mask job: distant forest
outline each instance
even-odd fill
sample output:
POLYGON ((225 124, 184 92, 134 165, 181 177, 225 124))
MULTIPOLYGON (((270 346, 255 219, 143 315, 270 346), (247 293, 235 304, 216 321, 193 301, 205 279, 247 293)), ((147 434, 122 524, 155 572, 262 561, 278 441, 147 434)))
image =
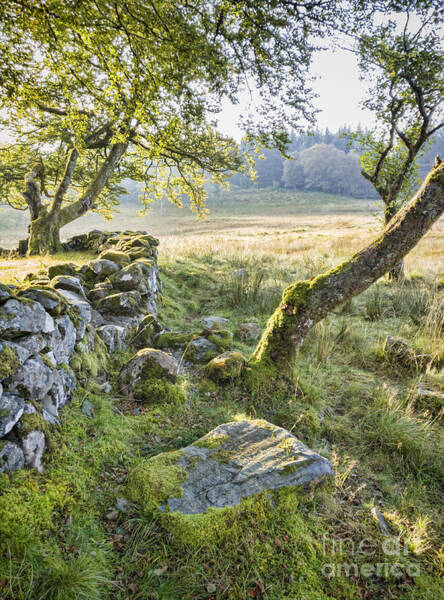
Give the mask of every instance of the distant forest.
MULTIPOLYGON (((294 160, 287 160, 276 150, 265 149, 262 153, 266 160, 256 160, 257 180, 256 184, 243 175, 235 174, 231 179, 232 185, 244 189, 249 189, 254 187, 279 189, 317 191, 333 194, 338 194, 358 198, 377 198, 378 196, 373 187, 361 174, 358 152, 348 147, 347 134, 351 132, 351 128, 345 127, 336 132, 316 130, 312 135, 303 134, 293 135, 289 152, 294 160)), ((418 177, 423 179, 429 171, 436 154, 444 155, 444 133, 440 134, 419 161, 418 177)))
MULTIPOLYGON (((317 130, 312 134, 293 134, 288 152, 292 156, 292 160, 285 159, 278 150, 263 149, 261 153, 265 158, 256 160, 255 169, 257 173, 256 183, 242 174, 234 174, 230 180, 232 190, 265 189, 282 189, 292 191, 318 191, 326 193, 366 199, 377 199, 378 195, 371 184, 362 176, 358 153, 348 146, 347 134, 351 132, 351 128, 345 126, 336 132, 317 130)), ((444 132, 434 138, 434 142, 419 160, 418 177, 422 180, 428 173, 437 153, 444 157, 444 132)), ((121 198, 122 203, 136 202, 141 185, 134 182, 125 182, 128 195, 121 198)), ((210 199, 216 200, 222 196, 219 186, 213 185, 208 188, 210 199)))

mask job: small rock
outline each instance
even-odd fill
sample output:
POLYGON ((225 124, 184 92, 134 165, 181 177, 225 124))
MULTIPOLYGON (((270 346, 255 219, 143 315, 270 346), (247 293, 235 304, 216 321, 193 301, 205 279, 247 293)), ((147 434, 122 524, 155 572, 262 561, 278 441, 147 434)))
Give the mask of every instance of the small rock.
POLYGON ((252 341, 256 340, 260 337, 261 333, 261 329, 258 323, 254 322, 244 323, 239 325, 236 331, 236 336, 240 339, 246 341, 252 341))
POLYGON ((4 391, 0 398, 0 438, 1 438, 11 431, 14 426, 20 419, 24 410, 24 400, 20 397, 4 391))
POLYGON ((49 266, 47 270, 49 279, 53 279, 58 276, 64 275, 67 276, 71 276, 75 275, 76 264, 72 263, 60 263, 62 264, 57 264, 49 266))
POLYGON ((0 441, 0 472, 11 472, 20 469, 24 468, 24 455, 22 449, 17 445, 11 442, 4 442, 0 441))
POLYGON ((247 365, 247 360, 240 352, 230 351, 231 352, 226 352, 214 358, 206 365, 205 370, 210 378, 217 382, 225 382, 239 377, 241 373, 247 365))
POLYGON ((75 293, 85 300, 86 300, 86 295, 83 287, 81 282, 79 278, 72 276, 67 276, 61 275, 56 277, 51 280, 51 286, 56 289, 67 290, 75 293))
POLYGON ((105 259, 98 259, 89 262, 88 265, 94 275, 99 275, 102 277, 107 277, 119 271, 121 267, 120 265, 113 261, 105 259))
POLYGON ((35 468, 38 472, 43 472, 43 466, 41 461, 46 444, 45 443, 45 437, 43 432, 35 430, 31 432, 22 439, 22 444, 25 462, 25 464, 31 468, 35 468))
POLYGON ((106 250, 99 255, 99 259, 104 259, 113 262, 118 265, 123 266, 130 264, 130 257, 124 252, 116 250, 106 250))
POLYGON ((72 311, 76 313, 77 318, 74 324, 76 331, 76 340, 79 341, 84 337, 86 330, 86 326, 91 322, 92 314, 92 309, 90 304, 80 296, 74 292, 70 291, 71 290, 59 289, 60 292, 68 302, 72 311))
POLYGON ((119 515, 119 511, 118 510, 114 510, 106 514, 106 519, 110 521, 116 520, 117 519, 119 515))
POLYGON ((224 328, 230 323, 229 319, 217 316, 209 316, 201 319, 201 321, 206 328, 208 329, 212 329, 216 327, 218 329, 224 328))
POLYGON ((125 347, 125 341, 127 333, 125 328, 117 325, 111 324, 107 324, 101 326, 96 329, 98 335, 103 341, 107 347, 110 353, 116 351, 114 350, 119 350, 125 347))
POLYGON ((82 406, 81 411, 85 414, 90 418, 93 418, 95 414, 95 408, 93 404, 88 400, 86 400, 88 399, 84 400, 82 406))
POLYGON ((162 351, 150 348, 140 350, 127 364, 122 367, 118 377, 118 385, 120 392, 126 395, 131 395, 135 387, 139 382, 148 377, 157 378, 166 378, 173 382, 177 379, 178 364, 174 357, 162 351))
POLYGON ((141 306, 141 297, 138 291, 128 291, 109 295, 97 302, 97 310, 103 314, 109 313, 119 315, 126 315, 133 316, 140 312, 141 306))
POLYGON ((380 530, 383 535, 390 535, 390 530, 386 522, 384 517, 381 512, 374 507, 372 507, 371 512, 371 513, 374 518, 378 523, 380 530))
POLYGON ((125 498, 121 497, 118 497, 116 501, 116 507, 118 510, 122 512, 126 512, 128 508, 128 502, 125 498))
POLYGON ((25 297, 40 303, 51 316, 56 317, 60 315, 66 307, 66 303, 63 297, 54 290, 42 287, 33 286, 20 291, 17 293, 17 297, 25 297))

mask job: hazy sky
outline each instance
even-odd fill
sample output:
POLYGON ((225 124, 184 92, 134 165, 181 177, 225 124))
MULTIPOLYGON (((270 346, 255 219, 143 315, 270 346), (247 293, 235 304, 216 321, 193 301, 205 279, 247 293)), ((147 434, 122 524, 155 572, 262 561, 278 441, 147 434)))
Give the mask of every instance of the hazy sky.
MULTIPOLYGON (((342 50, 326 50, 315 54, 311 71, 319 77, 314 83, 313 87, 319 96, 315 103, 316 107, 321 110, 317 117, 318 127, 323 128, 327 127, 334 131, 344 125, 356 126, 360 124, 368 127, 372 122, 372 115, 369 111, 365 111, 358 105, 365 95, 366 83, 359 80, 359 72, 356 59, 353 53, 342 50)), ((245 101, 234 107, 226 101, 222 111, 218 116, 219 130, 240 140, 242 133, 236 123, 240 114, 247 108, 248 98, 245 96, 245 101)))

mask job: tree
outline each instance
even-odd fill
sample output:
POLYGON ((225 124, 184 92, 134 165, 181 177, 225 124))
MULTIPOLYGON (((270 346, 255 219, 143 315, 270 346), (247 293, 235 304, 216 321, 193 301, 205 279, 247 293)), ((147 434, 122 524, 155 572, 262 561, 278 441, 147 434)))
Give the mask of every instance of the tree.
MULTIPOLYGON (((384 205, 385 223, 389 222, 417 185, 417 158, 427 150, 429 139, 444 126, 443 114, 439 111, 444 98, 443 55, 442 37, 437 26, 441 22, 442 6, 419 8, 416 2, 409 2, 405 13, 404 26, 400 29, 394 21, 376 27, 373 33, 361 36, 358 49, 361 71, 373 79, 374 84, 362 105, 374 113, 377 119, 377 125, 367 133, 358 132, 351 136, 363 150, 361 154, 362 173, 372 184, 378 193, 384 205), (410 6, 415 9, 415 17, 420 23, 412 30, 410 6)), ((403 277, 403 261, 390 271, 390 278, 397 279, 403 277)))
POLYGON ((346 153, 330 144, 321 143, 312 146, 297 153, 292 160, 285 161, 283 172, 283 181, 286 187, 292 189, 302 189, 320 191, 333 194, 342 194, 354 197, 368 198, 373 195, 374 191, 368 182, 362 177, 359 162, 359 158, 354 152, 346 153))
POLYGON ((280 304, 269 320, 266 328, 249 362, 249 375, 252 383, 273 384, 278 377, 285 378, 291 370, 292 363, 297 352, 311 328, 336 307, 363 291, 397 264, 417 243, 444 211, 444 162, 438 160, 436 167, 429 175, 416 195, 392 219, 378 238, 351 258, 330 271, 310 280, 296 282, 285 290, 280 304))
POLYGON ((183 196, 188 194, 193 211, 204 212, 205 179, 223 183, 229 172, 249 170, 234 141, 216 132, 214 120, 223 97, 237 103, 240 92, 252 86, 261 92, 254 122, 247 114, 244 128, 249 139, 283 150, 287 141, 283 123, 298 128, 301 121, 313 121, 308 84, 308 70, 314 42, 348 12, 331 0, 315 2, 253 0, 193 0, 120 0, 84 0, 80 2, 5 0, 0 4, 0 79, 2 124, 12 140, 0 149, 0 201, 30 213, 29 253, 54 252, 60 248, 59 228, 93 210, 109 216, 122 191, 121 182, 127 178, 143 183, 142 203, 165 195, 179 205, 183 196))

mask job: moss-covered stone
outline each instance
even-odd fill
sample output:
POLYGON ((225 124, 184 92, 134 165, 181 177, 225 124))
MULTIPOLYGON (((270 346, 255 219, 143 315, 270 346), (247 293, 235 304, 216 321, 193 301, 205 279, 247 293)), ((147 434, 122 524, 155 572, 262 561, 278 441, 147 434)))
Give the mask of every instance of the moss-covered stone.
POLYGON ((119 265, 124 266, 130 264, 131 260, 128 254, 125 252, 117 250, 106 250, 100 254, 99 257, 101 259, 109 260, 119 265))
POLYGON ((59 263, 61 264, 50 265, 47 270, 49 278, 52 279, 55 277, 62 275, 67 275, 71 276, 76 274, 76 265, 73 263, 59 263))
POLYGON ((179 497, 183 494, 181 485, 187 478, 187 474, 185 470, 176 464, 179 458, 183 455, 183 451, 174 451, 149 458, 141 459, 133 468, 129 474, 127 489, 127 495, 129 499, 139 504, 145 512, 150 512, 157 508, 171 497, 179 497))
POLYGON ((217 382, 226 382, 238 378, 248 363, 246 359, 240 352, 233 351, 235 352, 226 352, 214 358, 206 365, 205 370, 206 374, 213 380, 217 382))
POLYGON ((199 337, 199 334, 193 333, 166 332, 162 332, 156 339, 156 346, 160 348, 168 348, 175 349, 184 347, 195 338, 199 337))
POLYGON ((208 340, 212 343, 217 347, 218 351, 223 352, 230 350, 232 345, 233 339, 233 334, 229 330, 223 329, 216 330, 212 329, 210 333, 206 336, 208 340))
POLYGON ((100 373, 105 371, 109 364, 109 354, 106 345, 98 335, 94 332, 94 350, 89 352, 88 351, 88 342, 87 338, 88 334, 86 334, 82 341, 77 344, 76 349, 71 358, 70 365, 77 375, 85 379, 89 377, 97 377, 100 373))
POLYGON ((164 403, 173 404, 180 404, 186 401, 187 396, 183 386, 179 383, 172 383, 164 379, 156 379, 146 378, 134 387, 133 395, 136 399, 147 404, 160 404, 164 403))

